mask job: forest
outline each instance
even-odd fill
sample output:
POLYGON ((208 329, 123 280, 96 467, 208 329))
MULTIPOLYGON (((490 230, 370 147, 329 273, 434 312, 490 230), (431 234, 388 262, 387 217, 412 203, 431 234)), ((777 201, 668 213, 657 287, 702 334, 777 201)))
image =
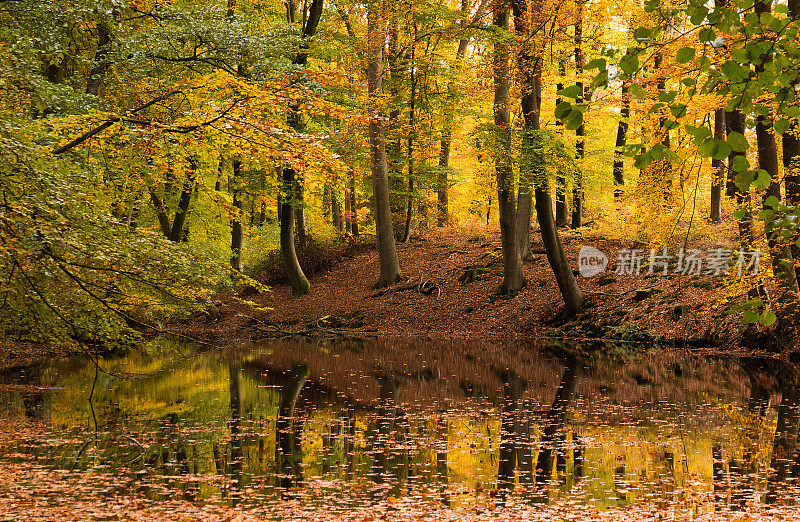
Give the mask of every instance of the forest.
POLYGON ((800 287, 800 0, 148 0, 0 0, 0 420, 0 515, 16 519, 172 518, 191 519, 614 519, 791 520, 800 497, 800 287))

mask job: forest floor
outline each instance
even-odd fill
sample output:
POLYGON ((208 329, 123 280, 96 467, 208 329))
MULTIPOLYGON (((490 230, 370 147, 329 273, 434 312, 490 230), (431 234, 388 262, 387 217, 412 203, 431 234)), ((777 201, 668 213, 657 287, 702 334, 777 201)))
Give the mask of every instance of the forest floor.
MULTIPOLYGON (((405 280, 383 290, 372 288, 380 273, 376 248, 362 243, 352 245, 328 266, 310 275, 311 294, 292 298, 290 289, 272 269, 261 273, 255 278, 272 286, 270 292, 258 294, 250 290, 221 294, 211 313, 185 324, 185 333, 216 342, 296 335, 310 337, 413 337, 441 339, 600 341, 687 346, 716 349, 738 347, 742 335, 741 312, 730 309, 741 298, 732 297, 727 276, 649 275, 643 265, 640 275, 614 275, 617 248, 643 248, 649 258, 649 246, 608 241, 590 231, 562 231, 565 250, 577 270, 577 255, 583 244, 598 248, 610 258, 607 272, 591 278, 577 277, 588 302, 585 312, 567 321, 562 318, 563 305, 556 282, 544 253, 536 253, 524 266, 527 285, 513 298, 497 295, 502 279, 502 259, 499 231, 439 229, 406 244, 398 244, 398 255, 405 280)), ((531 237, 534 252, 544 252, 538 230, 534 230, 531 237)), ((716 245, 689 245, 698 248, 712 248, 716 245)))

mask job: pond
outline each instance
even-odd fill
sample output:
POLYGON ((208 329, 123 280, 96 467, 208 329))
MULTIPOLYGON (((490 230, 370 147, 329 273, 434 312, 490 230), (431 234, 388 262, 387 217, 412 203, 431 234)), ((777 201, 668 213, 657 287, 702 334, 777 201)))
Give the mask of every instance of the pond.
POLYGON ((269 341, 209 351, 163 341, 121 357, 93 361, 81 357, 0 372, 0 419, 2 423, 0 512, 12 518, 150 518, 154 516, 324 519, 419 518, 616 518, 620 516, 698 518, 720 515, 778 517, 793 513, 798 493, 798 396, 796 371, 781 361, 693 355, 685 351, 590 350, 586 347, 545 347, 521 344, 384 340, 340 342, 269 341))

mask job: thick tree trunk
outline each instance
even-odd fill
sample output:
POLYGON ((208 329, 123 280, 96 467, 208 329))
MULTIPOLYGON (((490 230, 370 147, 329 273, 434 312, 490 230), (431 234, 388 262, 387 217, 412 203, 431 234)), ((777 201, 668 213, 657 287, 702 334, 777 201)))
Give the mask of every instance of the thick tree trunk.
MULTIPOLYGON (((557 227, 563 227, 567 226, 567 219, 568 211, 566 195, 567 195, 567 181, 566 174, 563 167, 559 167, 556 177, 556 209, 555 222, 557 227)), ((566 75, 566 63, 562 58, 559 62, 559 81, 556 86, 557 92, 563 90, 564 86, 563 82, 566 75)), ((556 122, 556 126, 563 131, 563 123, 559 118, 556 122)), ((559 95, 556 99, 556 106, 562 102, 562 99, 559 95)))
POLYGON ((618 126, 615 146, 613 166, 612 170, 614 187, 615 187, 614 196, 621 197, 625 183, 624 174, 624 164, 623 160, 625 147, 627 143, 627 134, 629 126, 630 110, 630 102, 629 85, 627 81, 623 81, 621 89, 621 102, 620 119, 618 126))
POLYGON ((159 223, 161 231, 166 239, 170 239, 171 235, 171 224, 162 199, 158 195, 153 187, 150 187, 149 192, 159 223))
POLYGON ((377 243, 380 262, 380 276, 376 286, 381 287, 391 285, 402 277, 397 256, 389 199, 388 169, 385 145, 385 130, 378 105, 382 96, 382 64, 383 44, 385 40, 383 18, 380 13, 383 7, 378 0, 369 0, 367 13, 368 23, 367 47, 368 51, 367 77, 369 104, 375 110, 370 113, 375 115, 369 121, 370 155, 373 184, 377 243))
MULTIPOLYGON (((584 202, 583 173, 583 161, 585 153, 585 124, 582 122, 576 131, 576 158, 577 168, 573 185, 572 228, 580 228, 583 224, 584 202)), ((583 40, 582 33, 584 0, 576 0, 576 20, 574 28, 574 40, 575 46, 574 53, 576 70, 576 74, 579 80, 577 83, 581 94, 576 100, 577 105, 583 103, 584 99, 584 88, 583 83, 580 79, 583 72, 583 53, 582 46, 583 40)))
MULTIPOLYGON (((725 174, 726 168, 723 160, 712 159, 712 170, 716 174, 711 189, 711 201, 710 220, 714 223, 719 223, 721 219, 722 188, 725 182, 725 174)), ((714 111, 714 137, 719 140, 723 140, 726 138, 725 119, 725 110, 721 108, 714 111)))
MULTIPOLYGON (((765 203, 769 197, 774 197, 781 201, 778 154, 776 140, 771 128, 771 124, 765 116, 759 115, 757 119, 756 130, 759 167, 767 172, 771 178, 771 182, 764 195, 763 209, 772 209, 765 203)), ((768 235, 768 242, 774 275, 781 281, 784 295, 779 296, 779 300, 787 301, 796 299, 798 292, 798 284, 790 247, 781 238, 774 235, 768 235)), ((760 14, 767 14, 771 12, 771 0, 760 0, 755 3, 755 13, 760 14)), ((755 70, 757 74, 765 71, 765 64, 773 61, 769 54, 764 57, 763 63, 756 66, 755 70)))
POLYGON ((296 214, 296 223, 298 244, 301 249, 306 247, 307 243, 307 232, 305 214, 304 186, 304 182, 302 178, 298 177, 295 181, 295 195, 297 203, 296 214))
POLYGON ((241 162, 234 158, 233 163, 233 177, 232 184, 233 200, 232 198, 233 213, 231 221, 231 267, 239 272, 243 272, 242 253, 243 240, 242 213, 242 195, 241 162))
MULTIPOLYGON (((500 292, 504 294, 513 294, 522 288, 525 283, 521 256, 516 235, 516 207, 514 199, 514 181, 509 148, 511 137, 510 114, 510 104, 509 44, 504 40, 505 36, 501 36, 495 41, 494 60, 494 94, 493 107, 497 149, 495 162, 502 247, 504 266, 504 274, 500 292)), ((509 6, 499 0, 495 6, 493 24, 502 31, 507 31, 509 24, 509 6)))
MULTIPOLYGON (((800 205, 800 140, 797 135, 800 131, 797 120, 792 120, 792 124, 789 130, 782 135, 782 139, 784 174, 786 197, 786 201, 787 205, 795 206, 800 205)), ((788 0, 789 16, 793 19, 795 24, 800 24, 800 0, 788 0)), ((791 246, 792 256, 796 262, 800 257, 800 248, 796 243, 798 237, 795 233, 794 240, 791 246)), ((797 89, 800 79, 795 79, 794 83, 795 89, 797 89)))
POLYGON ((303 272, 296 254, 294 242, 294 232, 295 200, 294 196, 295 182, 295 171, 290 168, 283 168, 283 192, 290 196, 288 201, 283 201, 281 207, 280 239, 281 255, 285 271, 290 283, 293 296, 300 296, 308 294, 310 290, 310 284, 303 272))
POLYGON ((323 211, 323 215, 327 220, 331 215, 331 188, 330 184, 326 182, 324 186, 323 193, 322 203, 323 211))

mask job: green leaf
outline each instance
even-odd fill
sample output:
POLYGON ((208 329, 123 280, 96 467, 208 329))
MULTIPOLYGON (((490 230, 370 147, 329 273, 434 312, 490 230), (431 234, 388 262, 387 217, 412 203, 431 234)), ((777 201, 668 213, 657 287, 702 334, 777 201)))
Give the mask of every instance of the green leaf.
POLYGON ((741 192, 745 193, 748 191, 753 180, 753 175, 752 171, 745 171, 743 172, 738 172, 735 177, 735 183, 737 187, 741 192))
POLYGON ((767 171, 763 169, 759 169, 756 179, 753 182, 753 186, 759 189, 763 189, 767 188, 770 184, 772 180, 771 176, 767 171))
POLYGON ((678 50, 676 54, 676 58, 677 62, 681 64, 685 64, 693 60, 697 51, 692 47, 687 47, 682 48, 678 50))
POLYGON ((790 120, 786 119, 781 119, 774 122, 774 128, 775 132, 779 134, 783 134, 787 132, 791 126, 790 120))
POLYGON ((749 161, 744 155, 738 155, 733 157, 730 168, 736 172, 742 172, 750 170, 750 165, 749 161))
POLYGON ((650 38, 651 34, 651 30, 647 28, 641 27, 637 27, 633 33, 634 39, 642 41, 650 38))
POLYGON ((749 144, 747 140, 743 134, 734 131, 729 133, 727 138, 727 142, 730 147, 733 151, 740 152, 744 152, 748 150, 749 144))
POLYGON ((632 84, 629 88, 629 92, 634 99, 638 101, 644 100, 648 96, 644 88, 638 84, 632 84))
POLYGON ((556 93, 557 95, 562 96, 569 98, 577 98, 583 95, 582 90, 580 86, 576 85, 572 85, 556 93))
POLYGON ((761 325, 766 326, 770 326, 776 322, 777 317, 771 310, 767 310, 759 317, 758 321, 761 325))
POLYGON ((676 104, 670 107, 670 111, 674 118, 678 119, 684 117, 687 111, 687 106, 684 104, 676 104))
POLYGON ((716 33, 713 28, 709 27, 705 27, 699 31, 698 36, 699 41, 704 42, 702 43, 714 41, 717 37, 716 33))
POLYGON ((596 69, 601 70, 606 69, 607 65, 607 61, 603 58, 596 58, 589 61, 584 67, 585 70, 589 70, 596 69))
POLYGON ((555 108, 554 114, 557 119, 562 120, 568 116, 573 109, 571 104, 565 101, 558 104, 555 108))
POLYGON ((639 69, 639 59, 637 53, 629 53, 622 58, 620 62, 620 66, 625 74, 631 75, 639 69))
POLYGON ((748 310, 744 310, 742 318, 742 322, 745 324, 753 324, 758 322, 760 318, 760 314, 754 311, 748 310))

